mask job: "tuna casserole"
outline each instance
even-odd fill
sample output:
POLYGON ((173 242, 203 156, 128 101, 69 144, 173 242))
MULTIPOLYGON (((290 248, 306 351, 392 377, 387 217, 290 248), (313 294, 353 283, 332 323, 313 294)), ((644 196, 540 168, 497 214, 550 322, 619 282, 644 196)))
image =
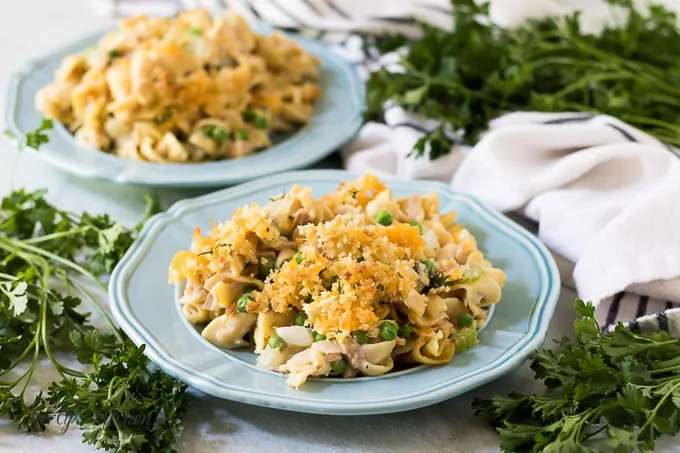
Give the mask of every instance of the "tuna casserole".
POLYGON ((266 37, 254 33, 243 18, 231 12, 213 19, 205 10, 184 11, 173 18, 153 18, 141 16, 121 21, 117 30, 102 37, 96 46, 64 59, 52 82, 37 93, 36 106, 45 117, 60 121, 74 134, 77 143, 128 159, 172 163, 209 161, 242 157, 271 146, 272 133, 293 131, 309 121, 321 92, 317 82, 319 61, 278 31, 266 37))
POLYGON ((379 376, 399 367, 417 364, 443 364, 451 361, 454 354, 477 343, 477 331, 484 325, 490 305, 499 302, 506 275, 485 259, 470 231, 455 221, 455 212, 440 213, 437 193, 395 199, 385 185, 370 174, 356 181, 342 184, 336 191, 315 200, 310 188, 295 186, 287 193, 275 196, 264 206, 253 204, 237 209, 230 220, 217 224, 205 237, 197 228, 191 249, 177 253, 170 266, 170 284, 187 283, 180 304, 189 322, 204 326, 202 337, 226 348, 253 347, 260 367, 288 374, 288 383, 296 389, 311 376, 379 376))

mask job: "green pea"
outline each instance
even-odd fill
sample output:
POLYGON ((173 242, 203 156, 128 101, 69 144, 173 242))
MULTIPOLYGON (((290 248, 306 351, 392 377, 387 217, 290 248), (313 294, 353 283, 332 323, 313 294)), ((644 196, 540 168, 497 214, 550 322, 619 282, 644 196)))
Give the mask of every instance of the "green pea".
POLYGON ((249 108, 244 111, 242 116, 245 121, 252 121, 256 118, 256 114, 254 110, 249 108))
POLYGON ((260 262, 260 274, 263 278, 264 277, 268 276, 274 268, 275 266, 275 261, 271 259, 267 258, 263 258, 260 262))
POLYGON ((110 58, 112 59, 116 58, 121 57, 125 54, 124 53, 115 48, 110 50, 109 51, 108 53, 110 58))
POLYGON ((386 321, 380 325, 380 336, 383 340, 390 341, 396 339, 398 335, 398 326, 394 322, 386 321))
POLYGON ((274 349, 278 349, 285 346, 286 344, 284 340, 278 335, 273 335, 269 340, 268 344, 270 348, 274 349))
POLYGON ((423 232, 423 228, 421 224, 419 222, 415 221, 412 221, 408 224, 411 226, 417 226, 419 230, 419 233, 422 234, 423 232))
POLYGON ((210 137, 212 138, 215 128, 215 126, 211 125, 205 125, 207 126, 203 126, 202 131, 205 136, 210 137))
POLYGON ((360 344, 364 344, 368 343, 368 336, 367 332, 360 330, 356 331, 355 330, 352 334, 353 338, 360 344))
POLYGON ((403 325, 398 329, 398 336, 404 339, 410 339, 413 334, 415 330, 415 329, 412 324, 408 323, 401 324, 403 325))
POLYGON ((249 293, 245 293, 238 299, 237 304, 237 310, 242 313, 247 313, 247 304, 253 299, 251 294, 249 293))
POLYGON ((426 266, 426 267, 430 276, 434 275, 437 271, 436 265, 434 261, 432 260, 427 260, 422 263, 426 266))
POLYGON ((307 316, 305 312, 301 311, 296 314, 294 321, 294 324, 298 326, 304 326, 306 319, 307 321, 307 316))
POLYGON ((388 211, 384 209, 380 211, 375 215, 375 217, 376 221, 380 224, 384 226, 388 226, 392 224, 393 222, 393 218, 392 214, 388 211))
POLYGON ((363 256, 359 256, 361 257, 357 258, 357 262, 360 263, 365 261, 365 258, 363 256))
POLYGON ((253 121, 253 125, 257 128, 262 129, 267 129, 268 125, 268 121, 266 117, 260 116, 256 116, 253 121))
POLYGON ((314 332, 313 333, 313 338, 315 342, 322 341, 323 341, 327 339, 326 335, 320 333, 314 332))
POLYGON ((455 353, 457 354, 462 352, 470 348, 478 343, 478 337, 476 329, 466 329, 460 332, 454 337, 455 341, 455 353))
POLYGON ((212 133, 212 137, 217 143, 221 143, 225 141, 227 137, 227 133, 225 129, 220 127, 216 127, 213 131, 212 133))
POLYGON ((463 313, 459 316, 458 321, 458 325, 461 327, 469 327, 473 325, 474 319, 470 314, 466 313, 463 313))
POLYGON ((299 251, 293 256, 297 263, 300 264, 301 264, 303 259, 302 252, 303 251, 299 251))
POLYGON ((202 35, 202 32, 200 28, 196 27, 191 27, 188 29, 188 33, 193 36, 195 36, 197 37, 202 35))
POLYGON ((244 140, 248 140, 249 136, 248 132, 244 129, 241 129, 238 134, 239 139, 244 140))
POLYGON ((343 375, 347 368, 347 363, 344 359, 340 359, 340 360, 333 362, 330 364, 331 370, 331 375, 343 375))

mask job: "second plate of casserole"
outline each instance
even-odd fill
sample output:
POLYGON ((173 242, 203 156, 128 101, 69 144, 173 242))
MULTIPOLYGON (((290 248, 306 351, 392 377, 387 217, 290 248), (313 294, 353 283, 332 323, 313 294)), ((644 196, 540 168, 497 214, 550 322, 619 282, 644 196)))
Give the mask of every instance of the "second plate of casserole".
POLYGON ((174 19, 135 18, 122 22, 119 28, 88 37, 29 62, 11 78, 5 109, 5 122, 12 133, 19 137, 39 127, 44 116, 54 120, 54 130, 48 131, 49 141, 37 155, 52 165, 82 177, 143 186, 176 187, 214 187, 234 184, 270 174, 309 166, 336 150, 355 135, 362 123, 363 87, 354 67, 325 45, 315 41, 274 31, 261 24, 248 24, 235 14, 212 18, 204 11, 188 11, 174 19))

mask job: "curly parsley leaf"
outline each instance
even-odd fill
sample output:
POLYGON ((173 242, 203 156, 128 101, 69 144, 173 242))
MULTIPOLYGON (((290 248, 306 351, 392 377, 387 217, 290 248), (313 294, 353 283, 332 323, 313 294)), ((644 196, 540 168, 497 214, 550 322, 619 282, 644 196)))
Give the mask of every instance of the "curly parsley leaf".
POLYGON ((138 347, 126 339, 112 355, 109 362, 100 363, 98 354, 94 356, 94 371, 83 380, 67 379, 50 387, 50 401, 57 413, 77 421, 83 430, 83 440, 96 448, 118 452, 145 452, 172 451, 182 431, 181 419, 188 410, 188 402, 185 395, 186 385, 153 368, 144 353, 144 346, 138 347))
POLYGON ((83 332, 77 330, 69 332, 69 337, 75 350, 79 362, 84 363, 91 364, 102 358, 109 358, 115 354, 119 346, 118 338, 114 335, 100 332, 94 329, 83 332))

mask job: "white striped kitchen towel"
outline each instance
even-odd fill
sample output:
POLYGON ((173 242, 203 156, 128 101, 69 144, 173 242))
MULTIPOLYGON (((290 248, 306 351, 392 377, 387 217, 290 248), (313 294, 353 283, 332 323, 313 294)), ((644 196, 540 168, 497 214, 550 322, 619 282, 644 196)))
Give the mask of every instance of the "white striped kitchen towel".
MULTIPOLYGON (((407 154, 417 139, 435 125, 393 106, 384 111, 383 122, 366 123, 357 139, 343 150, 346 165, 353 170, 374 172, 378 175, 451 181, 457 190, 471 192, 501 210, 520 212, 539 223, 539 235, 549 246, 575 264, 573 275, 562 275, 566 285, 575 285, 582 296, 591 297, 598 303, 597 316, 604 328, 610 328, 618 321, 627 321, 633 329, 645 332, 664 330, 680 338, 680 236, 674 234, 672 226, 680 224, 680 212, 669 200, 680 200, 680 160, 672 151, 639 131, 612 118, 572 114, 512 114, 498 120, 472 153, 462 147, 435 161, 408 158, 407 154), (648 169, 665 167, 674 175, 654 176, 648 169), (523 162, 513 161, 507 149, 514 149, 523 162), (544 167, 537 168, 537 159, 527 158, 533 153, 541 157, 544 167), (582 197, 578 204, 571 200, 575 193, 582 197), (566 137, 563 143, 556 141, 555 134, 566 137), (632 180, 627 182, 624 170, 630 172, 632 180), (578 145, 571 143, 569 138, 580 138, 578 145), (541 139, 547 132, 552 138, 547 141, 541 139), (642 150, 653 150, 647 157, 642 150), (652 248, 646 249, 653 235, 652 248), (662 191, 655 198, 653 190, 662 191), (600 174, 599 183, 592 177, 600 174), (644 220, 635 215, 648 215, 644 220), (599 197, 602 205, 593 202, 599 197)), ((253 20, 260 20, 280 28, 294 29, 329 43, 333 49, 355 64, 362 77, 367 77, 369 71, 380 66, 395 68, 399 60, 395 54, 380 57, 377 51, 364 43, 362 34, 396 32, 412 35, 417 33, 416 19, 442 27, 450 27, 450 2, 445 0, 99 0, 108 14, 123 16, 141 13, 154 14, 173 14, 182 8, 205 8, 216 12, 230 7, 253 20)), ((527 0, 491 0, 491 19, 503 26, 515 26, 526 18, 581 10, 584 28, 595 30, 612 16, 601 0, 546 0, 542 2, 527 0)), ((680 0, 665 0, 670 9, 680 10, 680 0)))

